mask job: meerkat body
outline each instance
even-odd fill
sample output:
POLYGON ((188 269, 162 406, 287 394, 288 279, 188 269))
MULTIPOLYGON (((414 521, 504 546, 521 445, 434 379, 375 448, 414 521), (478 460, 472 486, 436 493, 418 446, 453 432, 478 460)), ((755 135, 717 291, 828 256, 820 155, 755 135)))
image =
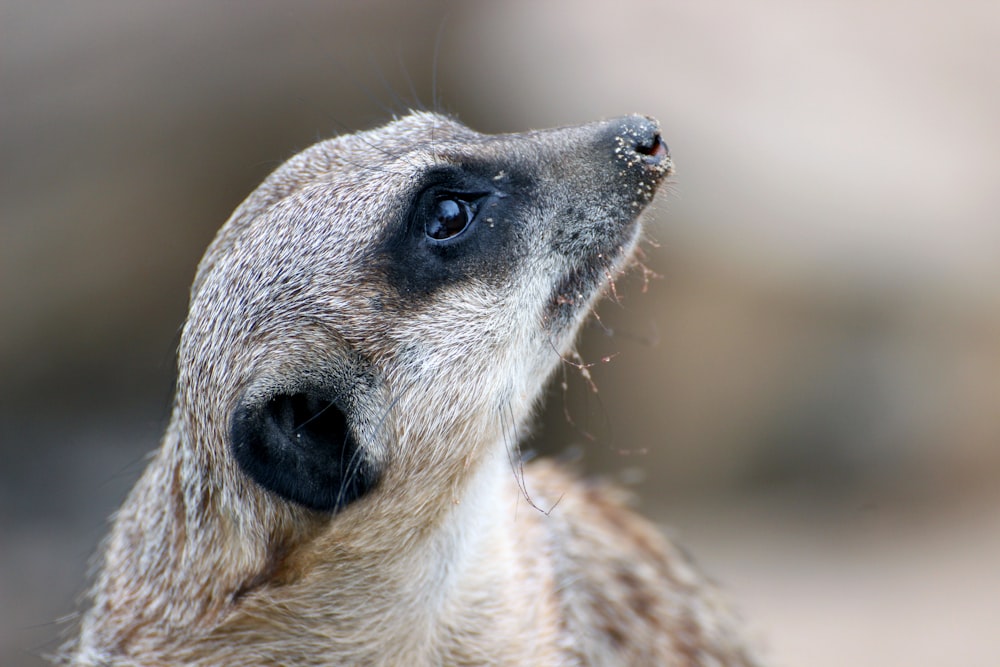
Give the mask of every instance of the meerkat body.
POLYGON ((513 135, 483 136, 441 115, 420 113, 377 129, 319 143, 279 167, 236 211, 209 248, 198 270, 179 350, 179 371, 173 415, 161 447, 115 518, 79 635, 65 653, 73 665, 751 665, 723 603, 681 554, 607 490, 542 463, 526 466, 523 482, 511 470, 517 435, 525 431, 547 378, 573 346, 577 330, 609 279, 627 265, 642 228, 637 218, 671 168, 655 122, 636 116, 586 126, 513 135), (522 483, 537 506, 555 508, 547 514, 526 507, 522 483))

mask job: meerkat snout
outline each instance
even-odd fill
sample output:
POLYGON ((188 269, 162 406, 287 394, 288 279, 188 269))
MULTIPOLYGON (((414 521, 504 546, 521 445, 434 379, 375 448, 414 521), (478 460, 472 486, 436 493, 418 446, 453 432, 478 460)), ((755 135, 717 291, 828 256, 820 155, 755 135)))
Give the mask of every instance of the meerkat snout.
POLYGON ((563 361, 598 296, 628 265, 642 232, 641 215, 673 168, 657 122, 637 115, 581 126, 505 135, 483 135, 439 114, 415 113, 382 127, 321 142, 287 161, 244 201, 218 233, 199 265, 178 352, 178 378, 172 418, 160 448, 115 518, 78 638, 66 648, 66 660, 77 665, 668 665, 752 665, 728 610, 690 562, 611 490, 542 462, 518 467, 516 444, 527 430, 548 378, 563 361), (524 509, 528 497, 548 513, 524 509))

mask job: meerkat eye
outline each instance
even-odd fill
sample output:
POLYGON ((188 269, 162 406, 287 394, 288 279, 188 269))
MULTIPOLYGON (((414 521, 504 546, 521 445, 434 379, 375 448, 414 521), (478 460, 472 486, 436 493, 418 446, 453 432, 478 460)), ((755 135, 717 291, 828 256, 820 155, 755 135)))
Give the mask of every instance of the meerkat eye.
POLYGON ((425 225, 425 233, 431 238, 438 240, 445 240, 456 236, 464 231, 472 221, 475 215, 475 207, 473 203, 455 197, 441 198, 435 203, 432 214, 425 225))

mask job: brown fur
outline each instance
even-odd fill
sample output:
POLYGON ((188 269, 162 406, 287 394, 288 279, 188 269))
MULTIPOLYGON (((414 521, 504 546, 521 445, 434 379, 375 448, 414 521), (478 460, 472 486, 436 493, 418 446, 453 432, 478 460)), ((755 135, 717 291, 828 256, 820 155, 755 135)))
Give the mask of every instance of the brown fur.
POLYGON ((415 114, 379 129, 321 143, 287 162, 239 207, 205 254, 192 289, 190 314, 182 335, 174 413, 161 447, 114 520, 79 637, 65 651, 73 665, 752 665, 725 606, 684 556, 608 489, 579 480, 546 462, 526 466, 523 483, 545 514, 529 506, 509 461, 548 377, 572 347, 577 330, 607 278, 625 267, 640 232, 635 219, 669 170, 669 159, 645 162, 634 146, 650 137, 649 122, 636 118, 548 132, 486 137, 436 114, 415 114), (308 509, 262 488, 237 465, 230 450, 230 417, 240 404, 304 385, 338 386, 352 431, 381 477, 371 491, 333 513, 308 509), (404 230, 415 182, 440 165, 480 170, 519 213, 506 250, 470 263, 460 279, 421 286, 417 269, 395 267, 383 253, 394 224, 404 230), (571 272, 595 261, 594 280, 571 272), (592 250, 620 233, 622 239, 600 253, 592 250))

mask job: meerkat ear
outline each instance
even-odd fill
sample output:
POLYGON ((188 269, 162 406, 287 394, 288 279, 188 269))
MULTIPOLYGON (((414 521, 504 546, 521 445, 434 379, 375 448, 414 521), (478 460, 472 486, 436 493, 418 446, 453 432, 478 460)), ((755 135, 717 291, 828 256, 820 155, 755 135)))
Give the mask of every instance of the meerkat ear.
POLYGON ((285 499, 318 511, 338 511, 366 493, 377 483, 377 472, 349 429, 346 417, 333 398, 320 391, 307 391, 293 394, 278 394, 263 401, 243 402, 233 413, 231 424, 231 447, 236 460, 245 473, 259 485, 285 499))

